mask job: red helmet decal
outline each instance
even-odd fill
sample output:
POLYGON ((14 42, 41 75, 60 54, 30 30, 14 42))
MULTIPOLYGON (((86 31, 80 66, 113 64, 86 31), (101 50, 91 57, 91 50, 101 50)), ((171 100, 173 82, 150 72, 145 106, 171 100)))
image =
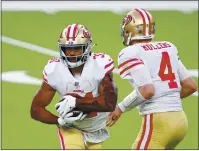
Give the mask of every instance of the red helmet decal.
POLYGON ((84 29, 83 32, 84 37, 87 38, 91 38, 91 36, 90 32, 86 29, 84 29))
POLYGON ((132 16, 130 15, 126 15, 123 20, 123 23, 122 23, 124 26, 124 22, 126 24, 129 24, 132 20, 132 16))

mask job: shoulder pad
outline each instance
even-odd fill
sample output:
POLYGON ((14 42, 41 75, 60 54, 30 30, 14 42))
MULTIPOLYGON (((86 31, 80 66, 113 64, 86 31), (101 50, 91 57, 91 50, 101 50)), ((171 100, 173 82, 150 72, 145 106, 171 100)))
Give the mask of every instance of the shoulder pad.
POLYGON ((171 48, 175 49, 178 53, 177 47, 172 43, 168 41, 163 41, 166 43, 171 46, 171 48))
POLYGON ((125 58, 132 58, 132 57, 137 55, 137 51, 138 47, 137 48, 134 44, 133 46, 129 46, 121 50, 118 56, 118 61, 121 60, 123 60, 125 58))
POLYGON ((55 72, 57 64, 62 61, 61 60, 60 58, 54 58, 49 60, 48 61, 44 68, 43 73, 43 80, 48 83, 49 83, 49 77, 51 77, 54 72, 55 72))
POLYGON ((127 75, 129 74, 130 69, 131 69, 136 66, 140 64, 144 64, 139 55, 137 52, 137 50, 138 48, 133 45, 123 49, 119 54, 118 57, 118 67, 119 73, 121 77, 122 78, 123 78, 127 75))
POLYGON ((178 59, 179 60, 180 60, 179 55, 179 53, 177 47, 172 43, 168 41, 163 41, 165 42, 171 46, 172 52, 173 52, 177 55, 178 59))
POLYGON ((91 57, 93 57, 93 58, 97 63, 99 67, 101 70, 102 71, 104 72, 104 75, 106 75, 110 73, 114 70, 114 62, 112 58, 107 54, 103 53, 93 53, 91 57))

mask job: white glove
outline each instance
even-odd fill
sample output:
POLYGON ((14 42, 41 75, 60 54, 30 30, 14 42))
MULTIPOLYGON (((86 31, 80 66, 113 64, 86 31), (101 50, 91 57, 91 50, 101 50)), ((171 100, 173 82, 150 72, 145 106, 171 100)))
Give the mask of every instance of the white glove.
POLYGON ((76 117, 71 117, 73 116, 73 112, 69 112, 71 113, 67 113, 64 117, 59 117, 58 120, 59 125, 63 126, 63 125, 67 124, 71 124, 76 121, 84 119, 87 115, 88 114, 84 114, 83 116, 83 112, 79 112, 81 113, 76 117))
POLYGON ((62 100, 58 103, 55 105, 55 107, 57 111, 59 114, 59 116, 65 115, 74 108, 77 106, 75 106, 76 104, 76 98, 72 96, 68 95, 66 96, 64 96, 62 100))

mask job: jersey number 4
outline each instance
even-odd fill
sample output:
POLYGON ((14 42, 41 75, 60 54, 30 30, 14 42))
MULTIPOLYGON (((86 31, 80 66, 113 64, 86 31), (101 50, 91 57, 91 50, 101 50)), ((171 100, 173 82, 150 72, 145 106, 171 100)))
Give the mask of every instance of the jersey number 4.
POLYGON ((174 88, 178 88, 178 86, 176 82, 174 81, 176 78, 174 73, 172 73, 172 68, 169 55, 168 52, 162 52, 162 57, 160 65, 160 69, 158 74, 162 81, 169 81, 168 84, 168 85, 170 89, 174 88), (166 66, 168 70, 168 72, 166 75, 165 72, 166 66))

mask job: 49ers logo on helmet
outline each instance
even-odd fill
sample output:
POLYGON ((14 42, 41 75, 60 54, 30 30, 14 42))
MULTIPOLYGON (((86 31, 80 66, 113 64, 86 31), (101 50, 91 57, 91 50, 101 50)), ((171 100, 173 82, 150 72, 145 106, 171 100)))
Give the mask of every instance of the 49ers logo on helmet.
POLYGON ((91 38, 91 35, 89 31, 85 29, 84 31, 83 29, 83 34, 85 38, 91 38))
POLYGON ((125 24, 129 24, 132 20, 132 16, 130 15, 126 15, 123 20, 123 24, 122 22, 123 26, 125 24))

